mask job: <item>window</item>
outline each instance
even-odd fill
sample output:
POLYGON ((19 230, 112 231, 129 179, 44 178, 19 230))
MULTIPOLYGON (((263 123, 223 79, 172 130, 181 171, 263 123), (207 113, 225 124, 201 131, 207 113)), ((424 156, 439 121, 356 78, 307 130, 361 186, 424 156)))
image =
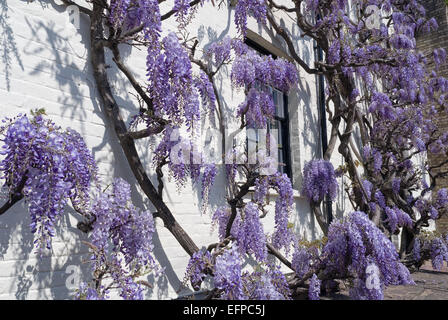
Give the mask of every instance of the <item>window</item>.
MULTIPOLYGON (((270 87, 268 88, 272 95, 275 107, 275 117, 269 121, 267 129, 268 133, 272 130, 276 130, 278 134, 277 138, 278 148, 278 165, 279 163, 278 171, 287 174, 292 182, 292 175, 290 155, 289 130, 288 103, 288 98, 285 93, 275 88, 270 87)), ((275 59, 277 57, 255 42, 249 39, 246 39, 245 43, 251 48, 255 50, 262 55, 270 55, 275 59)), ((255 138, 258 142, 258 133, 255 138)))

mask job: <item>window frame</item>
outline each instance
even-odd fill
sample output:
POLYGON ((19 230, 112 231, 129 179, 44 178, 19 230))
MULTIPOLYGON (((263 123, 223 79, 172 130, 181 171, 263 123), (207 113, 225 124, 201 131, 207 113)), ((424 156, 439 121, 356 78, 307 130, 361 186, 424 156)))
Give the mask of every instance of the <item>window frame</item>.
MULTIPOLYGON (((290 136, 290 121, 288 104, 289 102, 288 95, 283 91, 276 88, 272 87, 273 90, 276 90, 282 94, 283 100, 283 118, 277 116, 277 107, 276 109, 276 113, 273 118, 273 120, 278 121, 281 126, 281 143, 281 147, 284 164, 283 171, 288 177, 293 185, 292 163, 291 159, 290 136)), ((279 57, 256 42, 246 37, 244 43, 250 48, 254 50, 263 55, 271 56, 273 59, 277 59, 279 57)))

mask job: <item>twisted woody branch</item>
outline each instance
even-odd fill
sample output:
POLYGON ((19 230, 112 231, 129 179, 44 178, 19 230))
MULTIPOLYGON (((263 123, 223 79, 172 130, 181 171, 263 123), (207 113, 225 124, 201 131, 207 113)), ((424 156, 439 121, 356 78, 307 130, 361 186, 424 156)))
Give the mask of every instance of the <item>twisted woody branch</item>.
POLYGON ((101 98, 103 111, 112 123, 114 130, 131 169, 139 185, 145 194, 157 210, 157 216, 161 218, 165 226, 173 235, 186 252, 190 255, 199 250, 197 246, 194 242, 176 220, 172 213, 165 203, 149 178, 143 166, 137 151, 134 140, 129 133, 125 123, 122 118, 120 113, 120 109, 112 93, 107 73, 105 58, 105 51, 106 47, 103 42, 104 37, 103 16, 104 7, 97 3, 93 3, 93 12, 91 16, 90 27, 91 49, 91 61, 93 68, 93 73, 99 94, 101 98))

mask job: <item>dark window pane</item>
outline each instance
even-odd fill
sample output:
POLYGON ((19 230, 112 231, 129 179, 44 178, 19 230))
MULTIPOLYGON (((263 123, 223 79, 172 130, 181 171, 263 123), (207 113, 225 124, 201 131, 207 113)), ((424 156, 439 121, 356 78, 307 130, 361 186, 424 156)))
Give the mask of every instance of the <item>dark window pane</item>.
MULTIPOLYGON (((285 101, 286 103, 286 97, 283 92, 274 88, 259 83, 255 83, 255 88, 271 94, 275 108, 274 119, 268 120, 267 129, 268 135, 273 130, 277 130, 274 136, 278 149, 276 153, 278 154, 278 171, 281 173, 287 173, 292 179, 291 174, 289 151, 290 152, 288 132, 289 132, 289 122, 285 101)), ((250 141, 257 144, 257 151, 260 146, 261 140, 265 141, 267 143, 270 139, 266 136, 267 140, 263 139, 258 135, 262 132, 257 132, 255 139, 253 134, 248 134, 248 142, 250 141)), ((269 53, 257 45, 246 39, 246 43, 261 56, 269 53)), ((269 145, 264 145, 268 152, 270 155, 270 149, 269 145)), ((277 57, 273 56, 274 60, 277 57)))
POLYGON ((276 108, 276 117, 281 118, 283 119, 285 116, 283 98, 284 100, 284 94, 280 91, 276 89, 274 89, 273 92, 273 97, 276 108))

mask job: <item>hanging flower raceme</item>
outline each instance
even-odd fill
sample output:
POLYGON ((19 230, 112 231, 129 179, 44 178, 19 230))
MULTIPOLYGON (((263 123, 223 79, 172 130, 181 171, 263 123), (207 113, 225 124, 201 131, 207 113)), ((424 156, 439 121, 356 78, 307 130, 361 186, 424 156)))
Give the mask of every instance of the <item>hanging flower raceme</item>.
POLYGON ((444 235, 439 234, 435 232, 422 232, 419 236, 415 238, 414 245, 412 253, 412 258, 416 263, 418 265, 422 264, 425 260, 430 260, 434 269, 437 270, 442 270, 444 261, 448 267, 448 234, 444 235))
POLYGON ((269 264, 265 267, 257 266, 253 272, 243 272, 242 279, 245 294, 248 300, 285 300, 290 299, 291 293, 286 279, 283 273, 278 266, 269 264))
POLYGON ((401 262, 394 246, 381 230, 377 228, 364 212, 353 212, 347 217, 340 221, 335 221, 330 225, 327 242, 322 250, 322 264, 326 274, 334 274, 334 278, 350 276, 358 279, 352 291, 353 297, 357 299, 381 299, 384 286, 414 284, 409 271, 401 262), (374 278, 376 285, 370 287, 367 282, 368 278, 374 278))
MULTIPOLYGON (((153 248, 152 239, 155 228, 152 214, 148 211, 142 211, 132 204, 131 197, 130 185, 122 179, 116 179, 113 183, 110 191, 100 192, 93 201, 90 212, 93 218, 92 231, 89 237, 89 244, 92 254, 91 260, 93 273, 97 282, 104 283, 106 278, 111 278, 113 285, 118 287, 120 296, 125 299, 143 299, 143 286, 135 279, 142 275, 154 271, 160 271, 152 255, 153 248)), ((105 291, 96 285, 98 296, 103 297, 107 296, 105 291)))
POLYGON ((233 300, 238 300, 247 299, 243 292, 242 271, 242 260, 238 252, 238 248, 234 244, 230 249, 226 250, 223 254, 217 257, 215 266, 214 281, 215 287, 223 292, 221 297, 224 299, 233 300))
POLYGON ((251 88, 247 96, 247 99, 240 105, 238 109, 237 116, 245 115, 248 126, 252 128, 265 128, 267 123, 267 119, 271 119, 275 114, 275 107, 271 96, 268 92, 260 91, 254 88, 251 88))
POLYGON ((251 15, 261 24, 265 23, 267 11, 267 7, 266 3, 262 0, 239 0, 236 5, 235 12, 235 23, 237 27, 240 34, 242 35, 246 34, 248 16, 251 15))
POLYGON ((293 238, 292 232, 289 228, 289 216, 294 204, 292 184, 288 176, 277 172, 276 174, 268 176, 261 177, 256 180, 255 185, 254 200, 258 205, 263 206, 265 205, 267 193, 272 187, 278 194, 275 203, 275 227, 274 232, 271 237, 273 246, 277 248, 277 249, 284 248, 288 250, 293 238))
POLYGON ((177 22, 179 23, 181 28, 186 26, 188 24, 190 7, 190 1, 186 0, 175 0, 174 2, 174 6, 173 10, 176 12, 175 14, 177 18, 177 22))
POLYGON ((202 186, 201 194, 202 200, 204 204, 208 203, 208 200, 210 189, 213 185, 217 174, 217 168, 215 164, 206 164, 202 166, 204 170, 203 170, 201 182, 202 186))
POLYGON ((302 194, 306 196, 310 201, 318 202, 323 200, 325 196, 329 196, 331 200, 334 200, 337 194, 338 185, 333 165, 329 161, 323 160, 313 160, 306 163, 303 170, 303 177, 302 194))
POLYGON ((319 252, 317 246, 306 246, 299 244, 295 246, 295 250, 292 257, 291 264, 298 278, 303 278, 312 268, 318 260, 319 252))
POLYGON ((36 235, 35 244, 42 254, 45 248, 51 249, 51 239, 55 234, 55 226, 70 199, 77 210, 84 212, 89 199, 88 195, 91 183, 97 180, 97 166, 91 154, 84 141, 78 133, 71 129, 63 130, 39 114, 31 118, 26 115, 20 115, 15 118, 2 120, 4 124, 0 129, 0 133, 4 135, 2 153, 5 157, 0 164, 0 168, 6 187, 9 191, 10 195, 23 194, 28 205, 31 218, 31 231, 36 235))
POLYGON ((109 20, 111 24, 117 27, 120 27, 123 23, 127 15, 129 6, 131 4, 131 0, 111 0, 110 3, 109 9, 110 11, 109 20))
POLYGON ((387 223, 392 232, 396 232, 397 231, 399 227, 403 227, 405 226, 411 228, 413 227, 413 222, 410 216, 402 210, 397 207, 387 207, 386 206, 385 211, 387 218, 385 222, 387 223))
POLYGON ((202 173, 201 186, 201 194, 204 205, 207 203, 210 190, 214 183, 217 173, 217 168, 215 164, 207 162, 202 153, 198 150, 198 146, 191 140, 183 136, 178 127, 166 126, 163 132, 162 138, 154 152, 153 165, 156 169, 162 167, 167 163, 170 175, 174 178, 179 187, 184 187, 189 177, 194 183, 199 182, 202 173))
POLYGON ((297 70, 293 64, 281 58, 274 59, 270 56, 261 56, 253 50, 245 50, 242 54, 238 54, 232 66, 232 71, 231 76, 233 84, 238 87, 261 85, 274 87, 286 92, 298 82, 298 75, 297 70))
MULTIPOLYGON (((249 127, 260 128, 265 128, 268 120, 274 116, 275 112, 274 102, 271 94, 269 88, 276 88, 284 92, 288 92, 298 81, 298 77, 297 70, 294 65, 283 59, 274 59, 269 56, 260 56, 253 50, 237 50, 242 52, 238 53, 232 65, 231 79, 234 86, 238 88, 244 88, 247 93, 246 99, 238 106, 237 116, 244 116, 249 127)), ((237 51, 236 45, 234 44, 235 51, 237 51)))
POLYGON ((260 215, 258 206, 251 202, 245 205, 243 219, 240 219, 240 224, 238 228, 237 241, 239 249, 242 254, 246 253, 253 253, 256 259, 261 262, 267 260, 266 236, 264 233, 263 226, 260 220, 260 215))
POLYGON ((312 278, 310 280, 309 289, 308 294, 309 300, 319 300, 320 292, 321 281, 317 278, 316 274, 313 274, 312 278))
MULTIPOLYGON (((267 247, 266 249, 267 238, 264 232, 262 224, 260 220, 260 212, 258 206, 252 202, 248 202, 242 210, 237 210, 230 232, 230 236, 235 240, 240 254, 253 254, 257 261, 262 262, 266 260, 267 256, 267 247)), ((213 222, 218 225, 218 232, 220 241, 223 241, 226 237, 227 227, 232 213, 230 209, 224 208, 218 208, 215 212, 212 218, 213 222)))
MULTIPOLYGON (((441 188, 431 197, 424 196, 420 197, 415 200, 415 207, 419 213, 423 216, 428 216, 431 220, 436 220, 446 213, 448 208, 448 193, 446 188, 441 188)), ((427 189, 429 188, 426 184, 423 188, 427 189)))
POLYGON ((121 35, 127 31, 140 26, 143 26, 142 33, 146 41, 148 41, 152 52, 158 45, 159 36, 161 32, 161 18, 158 0, 110 0, 109 11, 109 23, 114 28, 118 35, 121 35))
POLYGON ((185 122, 190 129, 194 121, 199 120, 199 100, 192 73, 191 62, 185 49, 179 42, 175 33, 170 33, 163 39, 162 43, 164 51, 148 55, 147 65, 148 69, 149 92, 154 104, 154 108, 157 116, 163 116, 165 113, 174 124, 179 125, 185 122))
POLYGON ((214 42, 207 48, 205 50, 205 57, 209 58, 214 64, 214 65, 219 66, 225 63, 231 62, 232 58, 232 49, 233 45, 236 40, 227 36, 220 41, 214 42))
POLYGON ((195 292, 196 291, 200 290, 201 285, 206 276, 206 272, 207 268, 212 270, 213 266, 213 258, 210 252, 206 250, 199 250, 192 255, 187 266, 186 271, 185 277, 183 283, 186 284, 189 280, 195 292))
MULTIPOLYGON (((218 231, 219 241, 223 241, 226 237, 227 226, 229 222, 231 216, 231 212, 230 208, 220 207, 214 213, 212 217, 213 224, 218 226, 218 231)), ((233 223, 230 232, 230 236, 236 237, 239 233, 238 229, 240 224, 240 214, 237 212, 233 223)))
POLYGON ((292 208, 294 202, 292 185, 290 180, 286 174, 278 173, 270 177, 271 184, 278 193, 278 197, 275 203, 275 230, 272 236, 272 244, 276 249, 285 248, 287 252, 293 239, 292 232, 289 228, 289 218, 292 208))
POLYGON ((202 105, 205 110, 209 112, 210 116, 213 117, 213 113, 215 109, 216 99, 213 86, 208 77, 202 70, 199 75, 199 76, 195 77, 194 80, 195 86, 198 91, 201 98, 202 105))

